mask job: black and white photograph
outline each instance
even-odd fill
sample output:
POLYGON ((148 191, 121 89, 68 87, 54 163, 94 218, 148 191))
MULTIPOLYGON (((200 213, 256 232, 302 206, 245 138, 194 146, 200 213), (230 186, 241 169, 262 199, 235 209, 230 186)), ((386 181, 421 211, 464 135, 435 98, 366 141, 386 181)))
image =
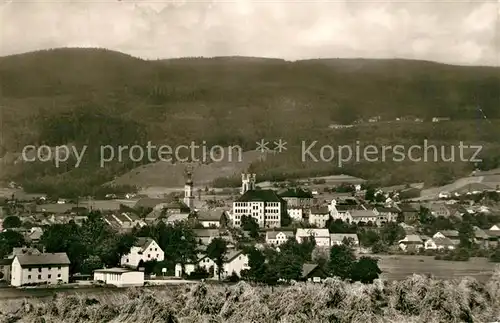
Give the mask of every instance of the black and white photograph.
POLYGON ((140 323, 317 323, 500 323, 500 0, 0 0, 0 323, 140 323))

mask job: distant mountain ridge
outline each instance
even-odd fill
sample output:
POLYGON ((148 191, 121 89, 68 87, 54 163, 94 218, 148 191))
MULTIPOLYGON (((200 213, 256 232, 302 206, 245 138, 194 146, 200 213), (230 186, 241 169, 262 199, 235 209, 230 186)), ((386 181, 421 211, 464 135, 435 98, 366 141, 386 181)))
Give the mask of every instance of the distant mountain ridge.
MULTIPOLYGON (((397 140, 404 142, 427 136, 446 142, 464 138, 492 143, 496 136, 495 120, 500 117, 500 67, 455 66, 431 62, 406 60, 332 59, 305 60, 291 62, 279 59, 236 57, 190 58, 159 60, 145 60, 121 53, 103 49, 64 48, 0 57, 0 113, 2 124, 0 153, 19 153, 24 145, 44 143, 53 146, 71 142, 77 145, 92 144, 95 149, 89 153, 97 159, 97 146, 153 142, 174 145, 205 141, 210 145, 240 144, 246 151, 255 149, 255 142, 263 138, 275 139, 284 138, 292 145, 298 145, 301 140, 320 138, 338 143, 351 142, 356 139, 386 142, 397 140), (390 125, 333 132, 327 127, 333 122, 348 124, 358 120, 379 116, 385 121, 408 115, 429 119, 436 116, 451 117, 452 123, 396 126, 390 125), (478 106, 494 124, 481 126, 481 132, 477 131, 478 106)), ((3 168, 3 175, 27 179, 58 176, 60 182, 68 176, 78 178, 95 171, 103 181, 111 181, 118 175, 142 165, 126 161, 111 170, 97 170, 92 167, 61 177, 62 170, 48 170, 41 166, 18 169, 3 168)), ((268 169, 286 168, 275 172, 289 171, 282 161, 268 169)))

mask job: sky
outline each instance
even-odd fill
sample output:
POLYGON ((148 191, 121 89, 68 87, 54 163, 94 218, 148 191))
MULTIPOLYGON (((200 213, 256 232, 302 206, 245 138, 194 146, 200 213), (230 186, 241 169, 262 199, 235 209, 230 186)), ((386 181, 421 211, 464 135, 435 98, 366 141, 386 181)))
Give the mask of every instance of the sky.
POLYGON ((435 0, 380 1, 248 0, 203 1, 129 0, 0 0, 0 56, 56 47, 102 47, 149 59, 195 56, 250 56, 283 58, 289 60, 316 58, 400 58, 428 60, 461 65, 500 66, 500 0, 487 1, 435 0))

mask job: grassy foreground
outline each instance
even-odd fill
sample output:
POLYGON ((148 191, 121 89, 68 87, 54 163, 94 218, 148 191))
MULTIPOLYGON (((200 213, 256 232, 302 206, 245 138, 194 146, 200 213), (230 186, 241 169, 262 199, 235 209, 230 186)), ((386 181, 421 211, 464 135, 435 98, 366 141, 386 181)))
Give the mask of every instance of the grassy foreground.
POLYGON ((0 303, 0 322, 153 322, 295 322, 430 322, 496 322, 500 316, 500 271, 497 270, 490 280, 484 284, 468 278, 457 281, 445 281, 417 275, 412 276, 402 281, 386 282, 378 280, 371 285, 351 284, 335 279, 328 279, 324 284, 298 283, 282 288, 257 287, 243 282, 230 286, 200 284, 180 288, 155 290, 131 289, 104 295, 73 295, 45 300, 41 299, 7 300, 0 303))

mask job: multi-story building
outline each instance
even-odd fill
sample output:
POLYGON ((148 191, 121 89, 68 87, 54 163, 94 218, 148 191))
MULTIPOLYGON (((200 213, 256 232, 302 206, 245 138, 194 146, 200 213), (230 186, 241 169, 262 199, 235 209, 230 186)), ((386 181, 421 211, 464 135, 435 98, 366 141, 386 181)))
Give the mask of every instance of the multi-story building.
POLYGON ((282 213, 286 212, 286 202, 276 194, 276 192, 272 190, 268 190, 252 189, 246 190, 248 187, 253 188, 255 177, 250 177, 250 184, 244 181, 242 187, 243 195, 234 202, 233 201, 232 217, 234 227, 241 227, 241 221, 243 216, 254 218, 260 227, 266 227, 270 228, 275 227, 280 227, 282 213))
POLYGON ((287 203, 287 211, 289 216, 293 221, 300 222, 304 220, 304 211, 301 207, 297 207, 289 206, 287 203))
POLYGON ((68 283, 69 279, 69 268, 70 262, 66 253, 40 253, 38 254, 19 254, 14 257, 12 261, 10 276, 11 276, 11 285, 16 287, 31 284, 49 284, 68 283))
POLYGON ((323 228, 327 225, 326 224, 330 217, 330 212, 328 206, 323 206, 319 207, 314 207, 310 209, 308 216, 308 220, 309 224, 314 225, 319 228, 323 228))
POLYGON ((140 263, 141 261, 144 262, 155 260, 160 261, 164 261, 164 253, 163 251, 156 242, 156 241, 150 238, 139 237, 133 247, 130 250, 128 254, 122 256, 121 261, 121 265, 124 266, 136 268, 140 263))
POLYGON ((350 214, 352 219, 351 221, 358 224, 360 223, 376 225, 379 225, 379 219, 377 215, 372 211, 374 210, 354 210, 350 212, 350 214))
POLYGON ((397 219, 398 215, 400 212, 400 210, 396 208, 392 207, 376 207, 372 210, 378 218, 379 223, 395 222, 397 219))
POLYGON ((310 208, 314 205, 314 197, 312 193, 304 190, 300 188, 293 189, 289 189, 279 195, 285 201, 289 207, 310 208))

